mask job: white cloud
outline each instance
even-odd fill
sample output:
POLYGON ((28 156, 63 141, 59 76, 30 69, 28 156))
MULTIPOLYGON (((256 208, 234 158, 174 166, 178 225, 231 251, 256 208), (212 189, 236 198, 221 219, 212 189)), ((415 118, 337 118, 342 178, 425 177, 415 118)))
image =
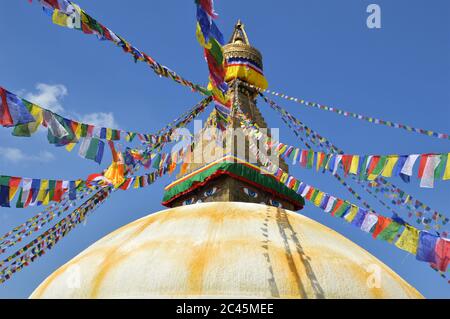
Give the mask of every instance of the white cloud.
POLYGON ((36 94, 30 92, 25 94, 25 99, 26 99, 42 107, 50 110, 57 113, 60 113, 64 111, 64 109, 60 101, 63 98, 68 94, 68 90, 64 85, 60 84, 53 85, 42 83, 38 83, 35 88, 36 88, 37 92, 36 94))
POLYGON ((116 128, 118 128, 118 124, 115 120, 113 113, 109 112, 110 113, 98 112, 97 113, 93 113, 87 114, 81 117, 81 122, 101 127, 116 128))
POLYGON ((103 112, 90 113, 85 115, 79 115, 74 111, 66 112, 61 102, 64 97, 68 95, 68 89, 62 84, 56 84, 54 85, 42 83, 38 83, 36 86, 37 93, 27 92, 23 90, 21 91, 20 95, 22 95, 28 100, 42 107, 50 110, 63 116, 89 124, 102 127, 118 128, 118 124, 116 121, 112 112, 107 113, 103 112), (66 114, 68 113, 73 115, 71 116, 66 114))
POLYGON ((13 163, 17 163, 25 161, 33 161, 41 163, 47 163, 52 161, 56 158, 53 154, 47 151, 41 151, 36 155, 29 155, 25 153, 21 150, 17 148, 4 147, 0 147, 0 159, 4 160, 4 161, 13 163))

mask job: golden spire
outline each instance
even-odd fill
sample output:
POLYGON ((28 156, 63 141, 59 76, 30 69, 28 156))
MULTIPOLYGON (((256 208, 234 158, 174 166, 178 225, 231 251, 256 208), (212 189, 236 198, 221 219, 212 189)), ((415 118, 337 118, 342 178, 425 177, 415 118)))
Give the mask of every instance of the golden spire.
POLYGON ((224 45, 223 50, 224 55, 226 59, 231 58, 245 58, 250 60, 256 64, 261 70, 263 69, 262 60, 262 56, 260 52, 255 48, 251 46, 246 32, 244 28, 244 24, 239 19, 234 28, 232 35, 228 44, 224 45))
POLYGON ((229 43, 241 43, 245 44, 250 45, 250 43, 248 39, 248 37, 244 28, 245 27, 241 20, 239 19, 234 28, 234 30, 230 39, 229 43))

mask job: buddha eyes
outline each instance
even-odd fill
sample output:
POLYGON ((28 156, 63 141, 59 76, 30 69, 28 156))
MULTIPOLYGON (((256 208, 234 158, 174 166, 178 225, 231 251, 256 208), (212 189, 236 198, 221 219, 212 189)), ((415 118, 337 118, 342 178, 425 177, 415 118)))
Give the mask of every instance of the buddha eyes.
POLYGON ((243 188, 244 193, 246 193, 249 197, 253 198, 257 198, 258 196, 258 194, 254 191, 251 189, 247 188, 243 188))
POLYGON ((278 201, 271 199, 270 198, 269 203, 270 205, 276 207, 282 208, 282 204, 278 201))
POLYGON ((195 200, 194 198, 189 198, 191 199, 188 199, 184 201, 183 201, 182 205, 189 205, 193 204, 195 200))
POLYGON ((208 190, 204 192, 204 196, 208 197, 213 195, 217 192, 217 188, 216 187, 212 187, 214 188, 208 190))

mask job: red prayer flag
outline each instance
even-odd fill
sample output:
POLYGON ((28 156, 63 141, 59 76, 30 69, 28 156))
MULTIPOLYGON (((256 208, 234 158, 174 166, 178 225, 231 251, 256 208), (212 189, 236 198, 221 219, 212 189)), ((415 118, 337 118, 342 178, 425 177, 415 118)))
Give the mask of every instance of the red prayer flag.
POLYGON ((0 108, 0 125, 7 127, 9 126, 13 126, 14 124, 13 120, 10 113, 9 108, 7 101, 6 92, 3 88, 0 87, 0 95, 1 99, 0 108))
POLYGON ((373 234, 372 232, 372 236, 375 240, 379 234, 387 227, 388 227, 392 220, 389 218, 379 215, 378 218, 377 223, 375 227, 373 234))
POLYGON ((380 159, 380 156, 373 156, 370 162, 368 169, 367 174, 370 175, 376 167, 380 159))
POLYGON ((198 3, 202 8, 212 19, 216 19, 218 16, 218 15, 215 11, 214 13, 213 2, 212 0, 198 0, 198 3))
POLYGON ((338 201, 337 201, 335 206, 331 213, 332 216, 334 216, 336 211, 341 207, 344 202, 342 199, 338 199, 338 201))
POLYGON ((418 177, 421 178, 423 177, 424 170, 427 162, 430 155, 431 154, 422 154, 420 158, 420 163, 418 173, 418 177))
POLYGON ((305 197, 307 200, 310 200, 312 196, 312 195, 315 190, 312 186, 308 191, 305 197))
POLYGON ((302 167, 306 167, 307 164, 308 150, 302 150, 300 164, 302 167))
POLYGON ((62 198, 63 192, 63 182, 60 180, 59 179, 56 183, 54 194, 52 200, 56 202, 60 202, 62 198))
POLYGON ((347 176, 349 172, 353 156, 351 155, 343 155, 342 157, 342 161, 344 169, 345 175, 347 176))
POLYGON ((432 265, 434 266, 438 269, 443 272, 446 272, 450 259, 450 241, 446 240, 447 239, 440 238, 437 243, 435 249, 436 263, 432 265))

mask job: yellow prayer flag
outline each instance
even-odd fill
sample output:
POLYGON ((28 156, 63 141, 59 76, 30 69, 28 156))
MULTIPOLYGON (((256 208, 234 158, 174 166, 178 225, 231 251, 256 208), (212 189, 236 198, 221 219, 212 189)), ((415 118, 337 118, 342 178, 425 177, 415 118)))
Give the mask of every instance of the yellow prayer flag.
POLYGON ((46 192, 46 195, 43 201, 43 205, 45 206, 49 204, 50 200, 50 192, 46 192))
POLYGON ((344 219, 348 222, 352 222, 358 212, 358 207, 353 205, 352 205, 349 213, 345 216, 344 215, 344 219))
POLYGON ((112 140, 112 132, 113 132, 111 128, 106 128, 106 139, 108 140, 112 140))
POLYGON ((197 23, 196 31, 196 35, 197 39, 201 46, 207 49, 211 49, 212 45, 209 41, 206 43, 204 36, 199 23, 197 23))
POLYGON ((35 133, 40 125, 42 124, 43 120, 43 109, 33 104, 31 108, 30 114, 34 117, 35 121, 27 124, 30 134, 31 134, 35 133))
POLYGON ((443 180, 449 180, 450 178, 450 154, 449 152, 447 156, 447 160, 446 167, 444 173, 443 180))
POLYGON ((134 182, 133 188, 137 189, 138 188, 140 187, 140 183, 139 178, 136 178, 134 182))
POLYGON ((52 18, 53 23, 61 26, 66 27, 68 26, 68 15, 65 14, 61 12, 57 9, 55 9, 53 13, 52 18))
POLYGON ((381 175, 384 177, 391 177, 393 172, 394 167, 398 160, 398 156, 396 155, 389 155, 387 159, 386 165, 381 175))
POLYGON ((287 180, 289 176, 287 173, 283 173, 280 179, 281 184, 282 183, 285 183, 287 180))
POLYGON ((409 225, 406 225, 405 228, 397 242, 395 244, 397 247, 401 249, 409 252, 415 255, 416 255, 418 245, 419 237, 419 230, 409 225))
POLYGON ((325 154, 321 152, 318 152, 317 155, 316 167, 316 171, 319 171, 320 167, 321 164, 324 159, 323 158, 325 154))
POLYGON ((76 129, 75 132, 74 132, 77 139, 77 140, 81 138, 82 129, 82 125, 80 124, 79 124, 76 129))
POLYGON ((352 158, 351 164, 350 168, 349 173, 354 174, 358 174, 359 161, 360 159, 359 155, 354 155, 352 158))
POLYGON ((322 199, 324 195, 324 193, 323 192, 319 192, 319 193, 316 197, 314 201, 314 205, 318 207, 319 206, 320 206, 322 199))
POLYGON ((65 147, 68 152, 71 152, 77 143, 70 143, 65 146, 65 147))
POLYGON ((37 199, 39 202, 44 202, 45 198, 45 196, 49 187, 49 181, 44 179, 42 179, 38 194, 37 199))

